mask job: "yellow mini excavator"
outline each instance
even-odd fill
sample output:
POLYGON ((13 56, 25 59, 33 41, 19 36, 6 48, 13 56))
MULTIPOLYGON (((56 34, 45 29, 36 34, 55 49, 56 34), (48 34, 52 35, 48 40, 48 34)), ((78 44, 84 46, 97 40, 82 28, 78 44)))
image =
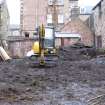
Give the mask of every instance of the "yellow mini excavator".
MULTIPOLYGON (((38 31, 38 33, 37 31, 39 38, 38 36, 38 41, 34 42, 32 49, 34 53, 35 54, 31 56, 31 60, 33 61, 32 64, 33 67, 53 67, 57 66, 58 58, 57 53, 57 49, 55 47, 55 38, 53 34, 54 34, 53 32, 52 37, 48 38, 50 37, 46 37, 45 33, 45 29, 44 25, 41 26, 39 26, 38 31)), ((50 34, 49 32, 48 34, 50 34)))

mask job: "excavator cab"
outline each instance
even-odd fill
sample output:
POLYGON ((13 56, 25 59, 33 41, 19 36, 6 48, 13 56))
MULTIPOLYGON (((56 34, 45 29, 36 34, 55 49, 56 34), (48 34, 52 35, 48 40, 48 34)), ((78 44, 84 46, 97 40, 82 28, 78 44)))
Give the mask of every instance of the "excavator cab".
POLYGON ((33 67, 53 67, 57 66, 58 58, 57 53, 57 49, 55 47, 55 39, 54 32, 54 28, 50 27, 45 28, 43 24, 42 27, 41 25, 38 29, 38 34, 39 38, 38 36, 38 41, 35 42, 32 49, 33 49, 34 53, 35 54, 31 56, 31 57, 33 61, 33 67))

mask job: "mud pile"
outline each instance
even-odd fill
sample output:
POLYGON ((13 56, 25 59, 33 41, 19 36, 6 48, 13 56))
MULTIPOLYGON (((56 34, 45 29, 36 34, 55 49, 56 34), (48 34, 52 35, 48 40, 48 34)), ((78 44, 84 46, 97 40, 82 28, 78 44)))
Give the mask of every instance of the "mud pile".
POLYGON ((71 46, 67 47, 60 48, 59 55, 60 53, 59 57, 63 60, 65 61, 66 60, 74 61, 85 60, 91 59, 95 57, 99 54, 98 50, 93 47, 86 46, 80 43, 76 44, 75 44, 71 46))
MULTIPOLYGON (((60 53, 59 59, 58 66, 51 68, 34 68, 30 67, 30 59, 26 58, 22 59, 16 59, 5 62, 1 62, 0 65, 0 101, 12 101, 10 102, 17 101, 22 101, 45 102, 52 102, 56 99, 57 102, 62 100, 82 100, 81 97, 85 97, 87 98, 83 100, 86 101, 86 99, 90 97, 88 93, 83 95, 83 91, 80 96, 76 95, 78 96, 72 95, 77 92, 72 93, 68 93, 74 91, 73 89, 70 89, 70 84, 74 83, 81 84, 87 84, 92 87, 101 87, 101 86, 105 88, 105 59, 104 57, 100 58, 97 58, 96 50, 94 48, 90 48, 77 46, 71 46, 69 47, 65 47, 60 49, 59 53, 60 53), (53 93, 51 93, 57 90, 58 92, 60 88, 63 95, 59 96, 59 94, 57 97, 57 92, 53 93), (68 89, 69 87, 69 91, 67 91, 68 89)), ((54 103, 52 104, 51 103, 47 105, 55 105, 54 103)), ((96 93, 92 93, 92 95, 96 95, 96 93)), ((105 91, 102 91, 102 93, 105 93, 105 91)), ((58 104, 61 105, 66 105, 64 104, 58 104)), ((87 105, 85 104, 79 104, 82 105, 87 105)), ((37 105, 41 105, 43 104, 39 104, 37 105)), ((81 91, 81 90, 82 89, 78 90, 81 91)))

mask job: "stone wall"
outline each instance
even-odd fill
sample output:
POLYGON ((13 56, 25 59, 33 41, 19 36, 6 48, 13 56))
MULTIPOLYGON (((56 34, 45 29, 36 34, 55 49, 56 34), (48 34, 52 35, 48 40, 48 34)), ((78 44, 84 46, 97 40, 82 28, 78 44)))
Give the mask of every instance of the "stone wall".
POLYGON ((37 39, 31 38, 18 37, 14 36, 16 37, 9 37, 7 41, 8 43, 8 48, 10 55, 10 56, 14 58, 14 57, 18 58, 17 57, 21 58, 26 56, 27 52, 31 50, 32 48, 33 42, 37 39))
POLYGON ((5 40, 6 40, 6 39, 9 34, 9 23, 10 19, 8 10, 7 5, 5 0, 1 2, 0 5, 0 39, 5 40))
POLYGON ((100 47, 105 48, 105 0, 101 0, 93 9, 94 21, 94 27, 95 31, 94 29, 95 33, 95 37, 96 47, 100 48, 102 48, 100 47), (100 37, 102 39, 97 39, 100 37))

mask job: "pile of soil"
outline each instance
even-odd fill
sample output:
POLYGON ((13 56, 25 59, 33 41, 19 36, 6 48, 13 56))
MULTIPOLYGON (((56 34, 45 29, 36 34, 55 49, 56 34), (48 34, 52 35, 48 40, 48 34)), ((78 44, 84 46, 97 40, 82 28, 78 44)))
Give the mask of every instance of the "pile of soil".
POLYGON ((86 46, 80 43, 77 43, 73 45, 68 47, 64 47, 60 48, 59 55, 60 58, 65 61, 66 60, 74 61, 85 60, 91 59, 96 57, 99 53, 97 49, 93 47, 86 46))
MULTIPOLYGON (((97 54, 96 49, 95 49, 91 47, 90 48, 85 46, 84 47, 76 46, 71 46, 69 47, 65 47, 60 49, 59 54, 59 59, 58 64, 56 67, 50 68, 33 68, 30 66, 30 62, 31 62, 29 58, 20 59, 16 59, 5 62, 1 62, 0 65, 0 101, 25 101, 33 101, 35 102, 44 101, 46 100, 52 102, 52 99, 47 98, 51 96, 48 95, 49 92, 62 88, 64 92, 65 92, 68 87, 70 83, 77 83, 87 84, 91 87, 101 87, 105 86, 105 59, 104 57, 100 58, 97 58, 97 54)), ((84 95, 83 96, 83 92, 81 96, 72 96, 72 94, 69 95, 65 94, 61 97, 63 101, 63 99, 67 99, 68 96, 69 98, 69 100, 80 100, 82 95, 83 98, 84 96, 89 97, 89 93, 84 95)), ((58 93, 54 93, 55 97, 56 95, 58 93)), ((56 98, 57 101, 58 97, 57 97, 53 98, 55 99, 56 98)), ((48 104, 51 105, 56 105, 54 104, 48 104)), ((82 105, 87 105, 85 104, 79 104, 82 105)), ((102 91, 103 94, 105 91, 102 91)), ((69 90, 72 91, 74 90, 69 90)))

